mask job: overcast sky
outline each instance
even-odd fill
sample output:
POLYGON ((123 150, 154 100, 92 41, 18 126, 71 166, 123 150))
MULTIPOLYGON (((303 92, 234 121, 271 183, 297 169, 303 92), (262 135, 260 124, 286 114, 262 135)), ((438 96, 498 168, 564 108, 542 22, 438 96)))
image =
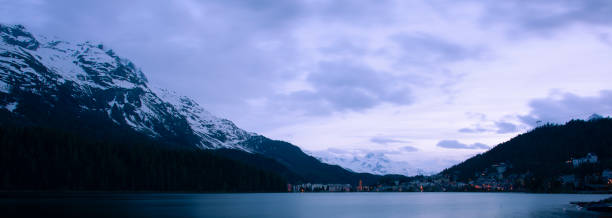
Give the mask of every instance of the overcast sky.
POLYGON ((306 150, 359 154, 371 152, 382 153, 393 160, 406 161, 413 167, 429 170, 440 170, 532 128, 537 121, 561 123, 573 118, 585 118, 594 113, 606 116, 612 114, 612 2, 607 0, 479 1, 436 0, 420 1, 297 0, 293 1, 246 0, 242 1, 222 0, 199 1, 195 0, 156 1, 152 0, 106 0, 102 1, 64 0, 0 0, 0 23, 22 24, 35 33, 73 41, 99 41, 115 50, 117 54, 133 61, 145 72, 152 83, 192 97, 214 114, 230 119, 246 130, 291 142, 306 150))

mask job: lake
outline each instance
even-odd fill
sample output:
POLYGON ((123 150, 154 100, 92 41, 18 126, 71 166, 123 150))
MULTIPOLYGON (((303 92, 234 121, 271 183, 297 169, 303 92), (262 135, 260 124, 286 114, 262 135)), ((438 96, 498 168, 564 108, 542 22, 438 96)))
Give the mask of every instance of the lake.
POLYGON ((586 211, 570 204, 569 201, 590 201, 603 199, 611 195, 540 194, 506 193, 293 193, 249 194, 104 194, 75 193, 70 194, 49 194, 21 193, 0 195, 0 217, 149 217, 242 217, 246 218, 269 217, 273 218, 306 217, 319 218, 324 217, 345 218, 374 217, 378 218, 389 217, 600 217, 609 215, 586 211))

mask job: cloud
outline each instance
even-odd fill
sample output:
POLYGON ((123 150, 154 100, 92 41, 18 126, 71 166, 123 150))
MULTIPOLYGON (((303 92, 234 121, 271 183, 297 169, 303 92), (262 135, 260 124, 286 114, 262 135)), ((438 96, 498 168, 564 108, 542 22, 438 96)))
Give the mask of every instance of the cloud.
POLYGON ((420 149, 415 148, 417 147, 409 146, 404 146, 400 148, 402 151, 411 152, 415 152, 419 150, 420 149))
POLYGON ((444 62, 451 62, 480 57, 482 54, 482 49, 470 48, 429 34, 421 33, 403 33, 392 36, 391 38, 399 45, 403 52, 402 57, 400 61, 405 64, 415 64, 419 65, 428 64, 438 64, 444 62))
POLYGON ((289 103, 283 106, 320 114, 325 114, 338 111, 360 111, 374 107, 384 103, 388 103, 398 105, 407 105, 413 102, 413 97, 410 89, 406 84, 410 82, 386 72, 375 70, 366 65, 357 63, 350 61, 326 61, 318 64, 317 70, 308 74, 306 81, 311 85, 312 90, 300 90, 281 97, 283 103, 289 103))
POLYGON ((583 97, 568 93, 552 95, 546 98, 536 99, 530 101, 528 105, 531 109, 529 113, 530 114, 519 116, 520 121, 529 126, 535 127, 540 123, 553 123, 562 124, 572 119, 588 119, 589 116, 593 114, 610 115, 612 112, 612 90, 605 90, 600 92, 598 96, 589 96, 583 97))
POLYGON ((460 141, 454 140, 442 140, 437 143, 438 148, 439 147, 453 149, 489 149, 489 146, 486 145, 481 143, 476 143, 469 145, 458 142, 460 141))
POLYGON ((361 56, 366 55, 371 52, 367 49, 359 45, 358 44, 347 39, 342 39, 340 40, 336 40, 329 45, 324 46, 320 48, 319 47, 319 51, 325 54, 331 55, 354 56, 361 56))
POLYGON ((332 40, 317 50, 325 56, 330 58, 316 62, 316 67, 310 70, 307 74, 304 82, 308 84, 309 88, 276 97, 275 102, 283 103, 274 107, 282 107, 291 110, 303 110, 306 114, 315 115, 327 115, 334 112, 357 111, 363 111, 384 104, 390 104, 398 106, 409 105, 413 103, 417 97, 413 95, 413 88, 426 88, 437 87, 447 91, 454 84, 461 79, 463 74, 454 72, 446 68, 446 63, 481 58, 484 49, 470 47, 428 34, 422 33, 399 33, 384 37, 384 45, 377 49, 373 49, 363 45, 358 41, 352 41, 343 36, 341 40, 332 40), (367 61, 369 56, 385 57, 391 66, 381 67, 367 61), (398 54, 390 55, 390 50, 398 50, 398 54))
POLYGON ((331 153, 340 154, 345 154, 349 152, 343 149, 333 148, 328 148, 327 151, 331 153))
POLYGON ((568 0, 520 1, 516 0, 514 1, 492 2, 482 1, 476 1, 485 6, 484 11, 486 12, 482 18, 482 22, 489 27, 494 23, 501 23, 514 26, 517 31, 512 31, 512 34, 519 34, 522 32, 549 33, 576 24, 582 24, 608 26, 612 25, 612 2, 605 0, 576 1, 568 0))
POLYGON ((474 112, 466 112, 465 114, 468 118, 473 119, 480 121, 486 121, 487 119, 487 118, 486 114, 482 113, 474 112))
POLYGON ((504 121, 496 121, 494 124, 495 127, 485 128, 479 126, 472 128, 462 128, 458 130, 461 133, 475 133, 494 132, 500 134, 513 133, 519 131, 519 127, 516 125, 512 123, 504 121))
POLYGON ((370 143, 371 142, 379 144, 384 145, 391 143, 406 143, 407 141, 393 139, 389 138, 381 137, 374 137, 370 139, 370 143))
POLYGON ((479 127, 475 127, 477 128, 463 128, 459 129, 459 132, 464 133, 480 133, 490 131, 490 130, 483 128, 479 127))
POLYGON ((397 6, 398 1, 388 0, 366 0, 362 1, 340 0, 335 1, 304 1, 304 5, 312 16, 319 17, 329 24, 342 23, 352 25, 359 25, 363 26, 374 25, 390 21, 394 14, 389 9, 397 6))
POLYGON ((518 131, 518 127, 515 124, 507 122, 500 121, 495 123, 496 127, 498 128, 496 132, 500 134, 511 133, 517 132, 518 131))

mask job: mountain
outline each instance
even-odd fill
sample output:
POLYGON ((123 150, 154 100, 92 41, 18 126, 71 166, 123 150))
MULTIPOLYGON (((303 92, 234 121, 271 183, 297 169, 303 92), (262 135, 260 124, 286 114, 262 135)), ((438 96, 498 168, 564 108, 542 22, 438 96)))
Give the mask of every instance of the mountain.
POLYGON ((535 128, 529 132, 519 135, 506 142, 500 144, 485 153, 477 155, 445 170, 439 174, 451 176, 459 181, 474 181, 488 173, 496 173, 495 166, 504 165, 503 178, 520 178, 522 184, 531 183, 530 191, 536 190, 545 191, 554 188, 555 184, 559 185, 559 178, 563 175, 580 175, 575 178, 585 178, 594 175, 602 175, 603 170, 612 168, 612 119, 598 117, 587 121, 579 120, 572 120, 563 125, 549 124, 535 128), (598 156, 598 163, 582 167, 572 167, 572 160, 586 157, 590 153, 598 156))
POLYGON ((272 140, 260 135, 240 129, 229 120, 216 117, 197 104, 194 100, 163 88, 151 87, 144 73, 132 62, 119 56, 112 50, 103 45, 88 42, 76 44, 34 35, 19 25, 0 25, 0 106, 22 122, 70 131, 77 130, 81 132, 85 129, 93 138, 103 138, 110 133, 117 134, 133 134, 142 135, 172 147, 195 149, 228 149, 241 152, 217 152, 217 154, 262 168, 271 170, 286 168, 284 174, 289 175, 296 182, 356 183, 360 179, 369 182, 375 182, 379 177, 369 174, 356 174, 337 166, 325 164, 306 154, 296 146, 286 142, 272 140), (273 166, 260 158, 269 158, 283 167, 273 166))
POLYGON ((31 118, 34 112, 47 113, 49 109, 57 113, 57 106, 69 110, 63 113, 79 116, 101 112, 106 114, 106 120, 116 125, 129 128, 155 138, 165 139, 182 144, 204 148, 229 148, 246 149, 237 145, 255 134, 239 129, 229 120, 217 118, 202 108, 192 100, 165 89, 149 87, 146 77, 133 63, 116 55, 113 51, 100 44, 85 43, 77 44, 40 37, 36 38, 22 26, 13 26, 1 25, 0 30, 2 41, 0 45, 0 86, 2 94, 2 106, 31 118), (29 98, 37 98, 40 108, 33 108, 31 102, 24 106, 19 103, 29 98))
POLYGON ((349 153, 351 154, 344 153, 340 154, 327 151, 314 151, 308 153, 314 156, 322 162, 330 164, 342 166, 354 172, 365 172, 379 175, 394 174, 407 176, 422 175, 428 175, 432 173, 426 173, 424 170, 420 169, 411 168, 409 163, 402 161, 395 161, 390 159, 383 153, 376 153, 370 152, 363 155, 349 153))

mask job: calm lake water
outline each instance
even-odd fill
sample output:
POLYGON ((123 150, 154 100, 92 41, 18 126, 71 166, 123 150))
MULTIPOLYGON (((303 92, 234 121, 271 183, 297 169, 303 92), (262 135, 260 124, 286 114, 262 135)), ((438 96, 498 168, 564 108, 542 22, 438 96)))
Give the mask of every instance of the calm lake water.
POLYGON ((0 196, 0 217, 153 217, 236 217, 252 218, 263 217, 282 218, 297 217, 320 218, 324 217, 345 218, 370 217, 374 218, 393 217, 609 217, 610 215, 586 211, 568 203, 572 201, 591 201, 605 198, 611 195, 534 194, 498 193, 297 193, 275 194, 84 194, 24 194, 0 196))

